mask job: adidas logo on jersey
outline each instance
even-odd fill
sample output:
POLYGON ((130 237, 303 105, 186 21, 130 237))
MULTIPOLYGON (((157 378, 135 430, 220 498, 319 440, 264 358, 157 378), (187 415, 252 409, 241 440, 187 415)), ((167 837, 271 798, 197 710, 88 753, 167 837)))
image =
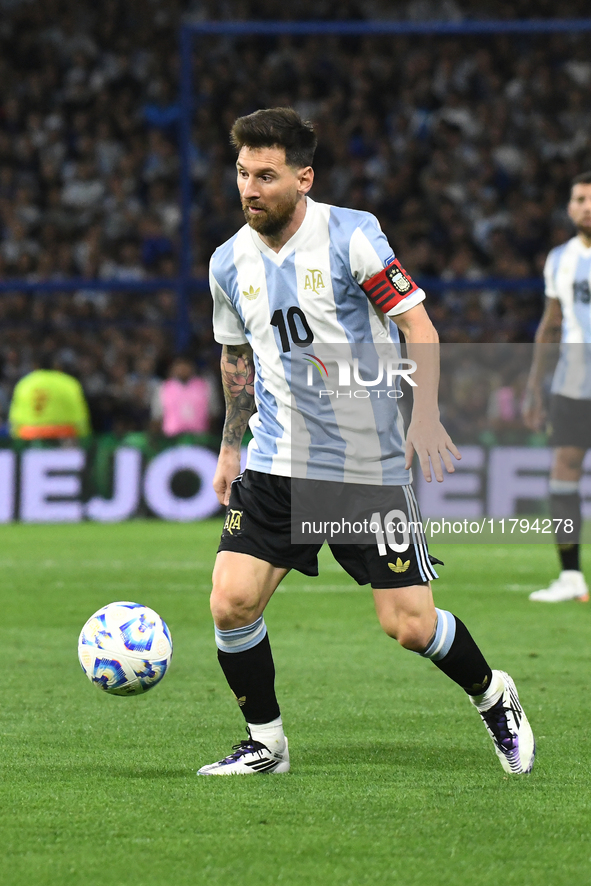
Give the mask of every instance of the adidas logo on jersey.
POLYGON ((242 293, 247 299, 252 300, 256 299, 260 292, 260 288, 255 289, 251 284, 248 291, 244 290, 242 293))

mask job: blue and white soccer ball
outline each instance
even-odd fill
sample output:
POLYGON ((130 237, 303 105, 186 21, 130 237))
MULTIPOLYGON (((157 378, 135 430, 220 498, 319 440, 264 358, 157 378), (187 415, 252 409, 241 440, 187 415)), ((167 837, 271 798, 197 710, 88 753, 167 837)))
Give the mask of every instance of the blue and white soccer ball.
POLYGON ((79 638, 78 653, 82 669, 93 684, 107 693, 123 696, 136 695, 146 692, 162 680, 170 663, 173 651, 171 635, 166 624, 155 611, 143 605, 131 602, 115 602, 105 606, 92 615, 83 627, 79 638))

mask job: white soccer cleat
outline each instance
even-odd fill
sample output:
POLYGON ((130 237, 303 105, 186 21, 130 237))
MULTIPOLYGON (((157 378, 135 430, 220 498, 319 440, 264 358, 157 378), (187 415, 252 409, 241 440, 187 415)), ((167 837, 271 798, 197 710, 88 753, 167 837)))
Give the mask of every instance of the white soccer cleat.
POLYGON ((563 570, 559 575, 558 579, 554 580, 548 588, 532 592, 529 596, 529 600, 537 602, 546 602, 551 603, 562 602, 570 600, 577 600, 580 602, 589 602, 589 590, 582 572, 575 570, 563 570))
POLYGON ((514 682, 507 673, 500 671, 493 671, 493 680, 500 678, 503 683, 503 692, 497 702, 484 711, 473 701, 493 742, 498 757, 504 770, 511 774, 522 774, 529 773, 533 767, 535 756, 535 741, 531 727, 521 706, 514 682))
POLYGON ((285 749, 281 752, 272 752, 263 744, 249 737, 233 747, 233 753, 222 760, 205 766, 198 770, 198 775, 243 775, 268 773, 272 774, 287 773, 290 768, 289 752, 287 738, 285 738, 285 749))

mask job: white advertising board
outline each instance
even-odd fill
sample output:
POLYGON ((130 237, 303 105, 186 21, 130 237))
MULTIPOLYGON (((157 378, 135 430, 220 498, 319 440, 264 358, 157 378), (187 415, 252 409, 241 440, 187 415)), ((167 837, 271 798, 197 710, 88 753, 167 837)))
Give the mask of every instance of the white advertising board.
MULTIPOLYGON (((212 484, 217 458, 211 450, 196 446, 180 446, 167 449, 145 464, 139 451, 129 447, 120 447, 114 452, 112 492, 110 497, 94 496, 84 502, 82 476, 86 466, 86 452, 81 449, 28 449, 18 456, 10 450, 0 450, 0 524, 18 520, 29 523, 55 522, 72 523, 87 519, 100 522, 117 522, 147 512, 163 520, 184 522, 204 519, 218 513, 219 506, 212 484), (194 473, 198 490, 190 497, 181 497, 173 491, 174 476, 181 471, 194 473)), ((446 475, 443 483, 426 483, 419 472, 415 471, 417 493, 423 516, 477 519, 485 516, 497 518, 511 517, 524 512, 524 504, 546 500, 548 496, 548 477, 552 452, 549 448, 464 446, 454 474, 446 475)), ((591 519, 591 450, 585 459, 581 490, 584 518, 591 519)))

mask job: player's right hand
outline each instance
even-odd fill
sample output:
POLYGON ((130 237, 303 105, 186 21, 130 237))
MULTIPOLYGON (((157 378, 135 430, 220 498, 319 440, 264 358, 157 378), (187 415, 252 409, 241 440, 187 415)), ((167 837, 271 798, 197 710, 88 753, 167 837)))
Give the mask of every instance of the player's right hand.
POLYGON ((230 497, 231 485, 234 480, 240 473, 240 452, 232 448, 222 446, 218 459, 217 467, 214 476, 212 485, 220 503, 225 506, 228 506, 230 497))
POLYGON ((541 390, 536 387, 528 387, 525 392, 522 408, 522 416, 525 426, 530 430, 535 431, 539 431, 543 430, 546 419, 546 412, 544 408, 541 390))

